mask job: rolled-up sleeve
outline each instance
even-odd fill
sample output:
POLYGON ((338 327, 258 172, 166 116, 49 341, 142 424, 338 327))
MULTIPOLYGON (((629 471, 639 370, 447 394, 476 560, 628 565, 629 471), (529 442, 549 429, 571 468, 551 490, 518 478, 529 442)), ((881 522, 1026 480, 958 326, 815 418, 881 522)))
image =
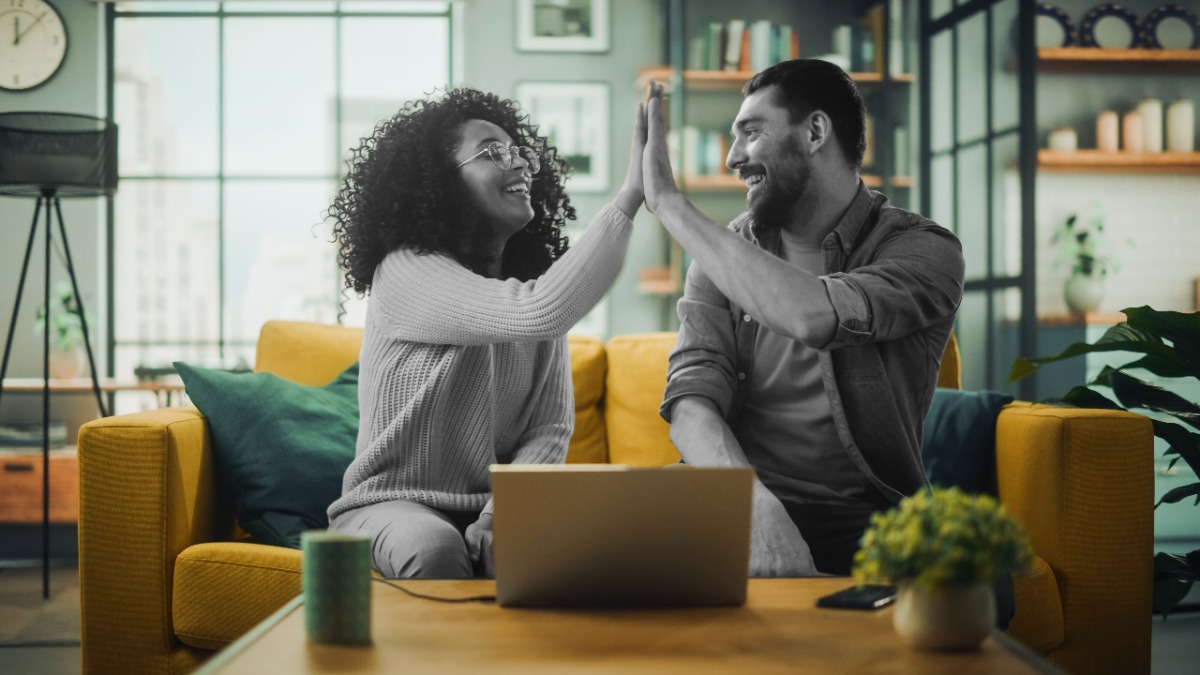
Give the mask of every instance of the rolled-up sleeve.
POLYGON ((735 365, 736 359, 735 327, 728 299, 719 291, 697 263, 693 262, 688 270, 684 294, 677 307, 680 324, 676 345, 669 358, 667 384, 659 414, 670 424, 674 403, 685 396, 700 396, 709 399, 715 404, 723 417, 727 417, 734 398, 736 383, 735 365))
POLYGON ((837 318, 836 334, 823 349, 828 350, 896 339, 929 326, 955 313, 962 299, 965 265, 960 242, 951 232, 930 221, 922 219, 895 234, 879 247, 870 263, 850 270, 821 277, 837 318))

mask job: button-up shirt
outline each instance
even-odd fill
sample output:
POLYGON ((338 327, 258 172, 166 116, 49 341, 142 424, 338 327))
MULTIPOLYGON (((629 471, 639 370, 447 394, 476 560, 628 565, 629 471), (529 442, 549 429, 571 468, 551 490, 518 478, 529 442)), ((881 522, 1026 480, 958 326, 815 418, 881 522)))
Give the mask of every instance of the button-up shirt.
MULTIPOLYGON (((931 403, 941 359, 963 293, 964 263, 960 242, 950 231, 917 214, 893 207, 885 196, 860 184, 858 192, 833 231, 822 242, 825 273, 821 277, 838 322, 831 342, 819 348, 819 364, 838 435, 849 457, 891 503, 927 484, 920 456, 923 421, 931 403)), ((697 261, 689 267, 684 295, 677 306, 681 323, 676 346, 670 357, 667 385, 660 413, 670 423, 673 404, 686 396, 702 396, 712 401, 733 429, 746 396, 758 322, 715 286, 697 261)), ((778 250, 779 229, 761 226, 746 212, 731 223, 731 229, 761 249, 778 250)), ((785 294, 787 289, 762 289, 765 294, 785 294)))

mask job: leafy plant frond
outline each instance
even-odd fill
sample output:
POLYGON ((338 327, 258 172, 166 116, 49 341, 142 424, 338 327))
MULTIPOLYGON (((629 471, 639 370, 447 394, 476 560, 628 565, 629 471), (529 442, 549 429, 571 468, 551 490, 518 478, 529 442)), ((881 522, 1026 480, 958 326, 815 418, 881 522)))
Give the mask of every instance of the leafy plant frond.
POLYGON ((1175 488, 1165 493, 1156 505, 1164 503, 1170 504, 1179 502, 1188 497, 1195 496, 1196 498, 1194 505, 1200 505, 1200 482, 1199 482, 1175 488))
POLYGON ((1130 327, 1151 334, 1156 334, 1170 341, 1176 350, 1192 368, 1190 373, 1194 376, 1200 377, 1200 312, 1187 313, 1172 311, 1159 311, 1146 306, 1123 309, 1130 327))
POLYGON ((1179 459, 1183 459, 1196 474, 1200 476, 1200 434, 1189 431, 1180 425, 1168 421, 1151 419, 1155 436, 1161 438, 1169 444, 1168 449, 1164 451, 1164 455, 1179 455, 1170 462, 1169 469, 1179 459))
POLYGON ((1063 403, 1084 408, 1123 410, 1121 406, 1107 397, 1085 386, 1075 386, 1061 397, 1046 399, 1046 403, 1063 403))
POLYGON ((1094 343, 1074 343, 1056 355, 1038 358, 1019 357, 1013 364, 1010 372, 1009 383, 1015 382, 1035 372, 1040 366, 1092 353, 1123 351, 1144 354, 1143 358, 1120 367, 1120 369, 1141 368, 1163 377, 1200 377, 1200 336, 1191 316, 1173 311, 1174 317, 1152 318, 1156 311, 1146 307, 1123 309, 1127 317, 1136 317, 1136 322, 1131 320, 1113 325, 1094 343), (1163 337, 1172 338, 1172 345, 1164 344, 1163 337), (1161 328, 1166 333, 1158 333, 1161 328))
POLYGON ((1112 388, 1119 402, 1127 408, 1142 408, 1174 416, 1195 428, 1200 429, 1200 406, 1191 402, 1161 386, 1138 378, 1122 370, 1105 366, 1097 377, 1093 379, 1092 384, 1103 384, 1112 388))
POLYGON ((1183 556, 1161 552, 1154 556, 1153 611, 1162 615, 1165 620, 1169 612, 1187 595, 1195 581, 1200 579, 1200 549, 1183 556))

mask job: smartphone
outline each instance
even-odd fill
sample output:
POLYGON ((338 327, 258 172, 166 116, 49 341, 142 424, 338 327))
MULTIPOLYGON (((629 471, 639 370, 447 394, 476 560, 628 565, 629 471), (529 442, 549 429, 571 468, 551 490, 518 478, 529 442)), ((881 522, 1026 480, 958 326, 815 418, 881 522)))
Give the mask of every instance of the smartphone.
POLYGON ((894 601, 896 596, 896 587, 891 585, 865 585, 850 587, 818 599, 817 606, 827 608, 871 610, 879 609, 886 606, 894 601))

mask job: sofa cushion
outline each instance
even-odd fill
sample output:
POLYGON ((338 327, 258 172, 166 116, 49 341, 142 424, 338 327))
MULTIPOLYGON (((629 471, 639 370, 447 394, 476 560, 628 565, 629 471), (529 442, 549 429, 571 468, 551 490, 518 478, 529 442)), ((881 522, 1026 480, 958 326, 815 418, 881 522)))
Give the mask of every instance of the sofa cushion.
POLYGON ((1014 575, 1015 614, 1007 629, 1008 634, 1039 653, 1046 654, 1063 643, 1065 637, 1064 616, 1059 586, 1051 568, 1045 560, 1035 555, 1033 565, 1028 572, 1014 575))
POLYGON ((953 389, 937 388, 924 424, 922 458, 929 481, 938 486, 957 487, 968 493, 989 493, 995 496, 995 437, 996 421, 1002 407, 1012 401, 1014 397, 999 392, 987 391, 970 392, 953 389))
POLYGON ((358 359, 363 337, 363 328, 334 325, 275 320, 266 322, 262 327, 257 345, 255 368, 256 372, 269 372, 296 383, 319 386, 329 382, 358 359))
POLYGON ((173 630, 180 641, 190 646, 217 651, 235 640, 301 592, 301 552, 293 549, 242 542, 219 542, 193 545, 182 552, 175 561, 172 609, 173 630))
POLYGON ((599 339, 584 335, 568 335, 568 343, 574 394, 575 423, 566 458, 567 463, 604 463, 608 461, 606 432, 601 407, 607 368, 607 359, 604 345, 599 339))
POLYGON ((301 531, 328 527, 326 509, 341 493, 342 476, 354 456, 358 425, 357 362, 322 388, 290 382, 270 373, 237 374, 174 363, 184 382, 188 395, 205 416, 212 435, 212 447, 218 487, 226 502, 232 504, 239 524, 260 543, 298 548, 301 531))
POLYGON ((669 426, 657 413, 665 389, 669 354, 676 341, 676 333, 665 332, 614 337, 608 341, 608 372, 605 396, 605 417, 608 435, 610 463, 640 466, 660 466, 677 462, 680 458, 669 438, 669 426))

